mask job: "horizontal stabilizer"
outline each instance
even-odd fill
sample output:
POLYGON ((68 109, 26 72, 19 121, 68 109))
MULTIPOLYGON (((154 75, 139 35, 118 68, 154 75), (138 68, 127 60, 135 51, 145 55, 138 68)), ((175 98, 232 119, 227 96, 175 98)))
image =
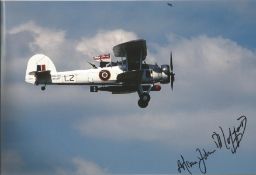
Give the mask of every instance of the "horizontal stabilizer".
POLYGON ((36 71, 35 74, 36 80, 36 84, 47 84, 52 82, 51 77, 50 71, 36 71))
POLYGON ((28 75, 35 75, 37 71, 32 71, 28 73, 30 74, 28 75))

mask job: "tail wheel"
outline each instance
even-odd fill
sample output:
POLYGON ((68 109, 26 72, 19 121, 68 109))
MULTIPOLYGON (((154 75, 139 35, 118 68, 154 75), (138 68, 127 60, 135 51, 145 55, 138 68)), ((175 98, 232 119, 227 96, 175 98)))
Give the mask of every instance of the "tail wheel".
POLYGON ((44 86, 42 86, 41 89, 43 91, 47 88, 44 86))

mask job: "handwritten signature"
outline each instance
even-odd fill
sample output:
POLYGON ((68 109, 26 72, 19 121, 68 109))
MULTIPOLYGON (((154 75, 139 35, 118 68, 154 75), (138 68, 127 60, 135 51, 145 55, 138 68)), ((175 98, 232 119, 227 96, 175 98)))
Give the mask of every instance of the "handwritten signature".
POLYGON ((194 165, 198 165, 199 168, 201 173, 205 174, 207 172, 206 169, 206 165, 205 160, 207 160, 207 159, 211 154, 215 153, 216 150, 215 149, 211 151, 207 151, 204 149, 200 150, 202 149, 197 148, 196 151, 197 153, 198 151, 199 156, 197 158, 199 159, 196 161, 185 161, 183 156, 181 154, 181 159, 183 160, 179 160, 177 161, 178 167, 178 171, 180 174, 182 169, 185 170, 191 174, 192 174, 191 170, 190 170, 194 165))
POLYGON ((219 127, 219 132, 214 132, 211 136, 212 139, 216 147, 216 149, 209 150, 196 148, 196 151, 198 155, 196 160, 192 161, 188 161, 184 159, 183 155, 180 155, 181 159, 177 160, 178 172, 181 173, 183 169, 183 171, 187 171, 188 173, 192 175, 192 173, 191 169, 196 166, 198 166, 198 168, 202 174, 206 174, 207 172, 206 161, 209 157, 209 156, 215 154, 218 149, 222 149, 223 148, 227 150, 230 150, 232 154, 235 154, 240 145, 241 142, 245 132, 247 121, 247 117, 245 116, 241 116, 236 120, 240 122, 238 126, 237 127, 233 126, 233 128, 228 128, 228 134, 226 135, 222 127, 219 127))

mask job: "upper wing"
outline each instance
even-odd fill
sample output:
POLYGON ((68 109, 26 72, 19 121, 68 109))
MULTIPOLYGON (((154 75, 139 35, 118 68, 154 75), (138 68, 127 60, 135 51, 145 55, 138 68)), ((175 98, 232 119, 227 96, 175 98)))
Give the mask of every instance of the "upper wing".
POLYGON ((128 66, 128 70, 139 70, 140 68, 140 66, 145 59, 147 55, 147 52, 146 41, 142 39, 138 40, 133 40, 128 42, 122 43, 113 47, 113 50, 115 57, 125 57, 127 58, 128 66))

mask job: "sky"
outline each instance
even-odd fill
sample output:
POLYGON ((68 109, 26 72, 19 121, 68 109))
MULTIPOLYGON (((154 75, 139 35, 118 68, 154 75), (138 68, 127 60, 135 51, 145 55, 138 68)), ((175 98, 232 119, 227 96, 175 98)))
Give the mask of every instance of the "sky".
MULTIPOLYGON (((189 161, 197 160, 198 154, 196 148, 209 150, 217 149, 211 137, 214 132, 220 133, 220 126, 228 135, 228 128, 239 127, 237 118, 244 114, 247 118, 246 131, 235 154, 224 148, 218 150, 206 160, 207 174, 255 174, 256 138, 256 108, 256 39, 256 1, 173 1, 173 7, 168 6, 166 1, 119 1, 91 2, 82 1, 70 2, 66 1, 48 2, 17 2, 3 1, 1 76, 1 170, 3 175, 39 175, 43 174, 56 175, 98 175, 121 174, 178 174, 177 162, 182 156, 189 161), (148 55, 146 61, 153 64, 168 64, 171 50, 173 54, 174 69, 176 76, 173 92, 169 85, 162 85, 161 92, 150 92, 151 100, 147 108, 142 109, 137 106, 138 97, 136 93, 130 94, 114 95, 106 92, 90 93, 88 86, 49 86, 42 92, 39 87, 25 83, 25 73, 28 59, 37 53, 43 53, 52 59, 58 71, 85 69, 91 68, 87 61, 92 61, 92 57, 104 53, 109 53, 113 56, 112 47, 119 43, 141 38, 147 41, 148 55)), ((190 170, 195 174, 200 174, 196 165, 190 170)), ((181 174, 189 174, 186 170, 181 174)))

